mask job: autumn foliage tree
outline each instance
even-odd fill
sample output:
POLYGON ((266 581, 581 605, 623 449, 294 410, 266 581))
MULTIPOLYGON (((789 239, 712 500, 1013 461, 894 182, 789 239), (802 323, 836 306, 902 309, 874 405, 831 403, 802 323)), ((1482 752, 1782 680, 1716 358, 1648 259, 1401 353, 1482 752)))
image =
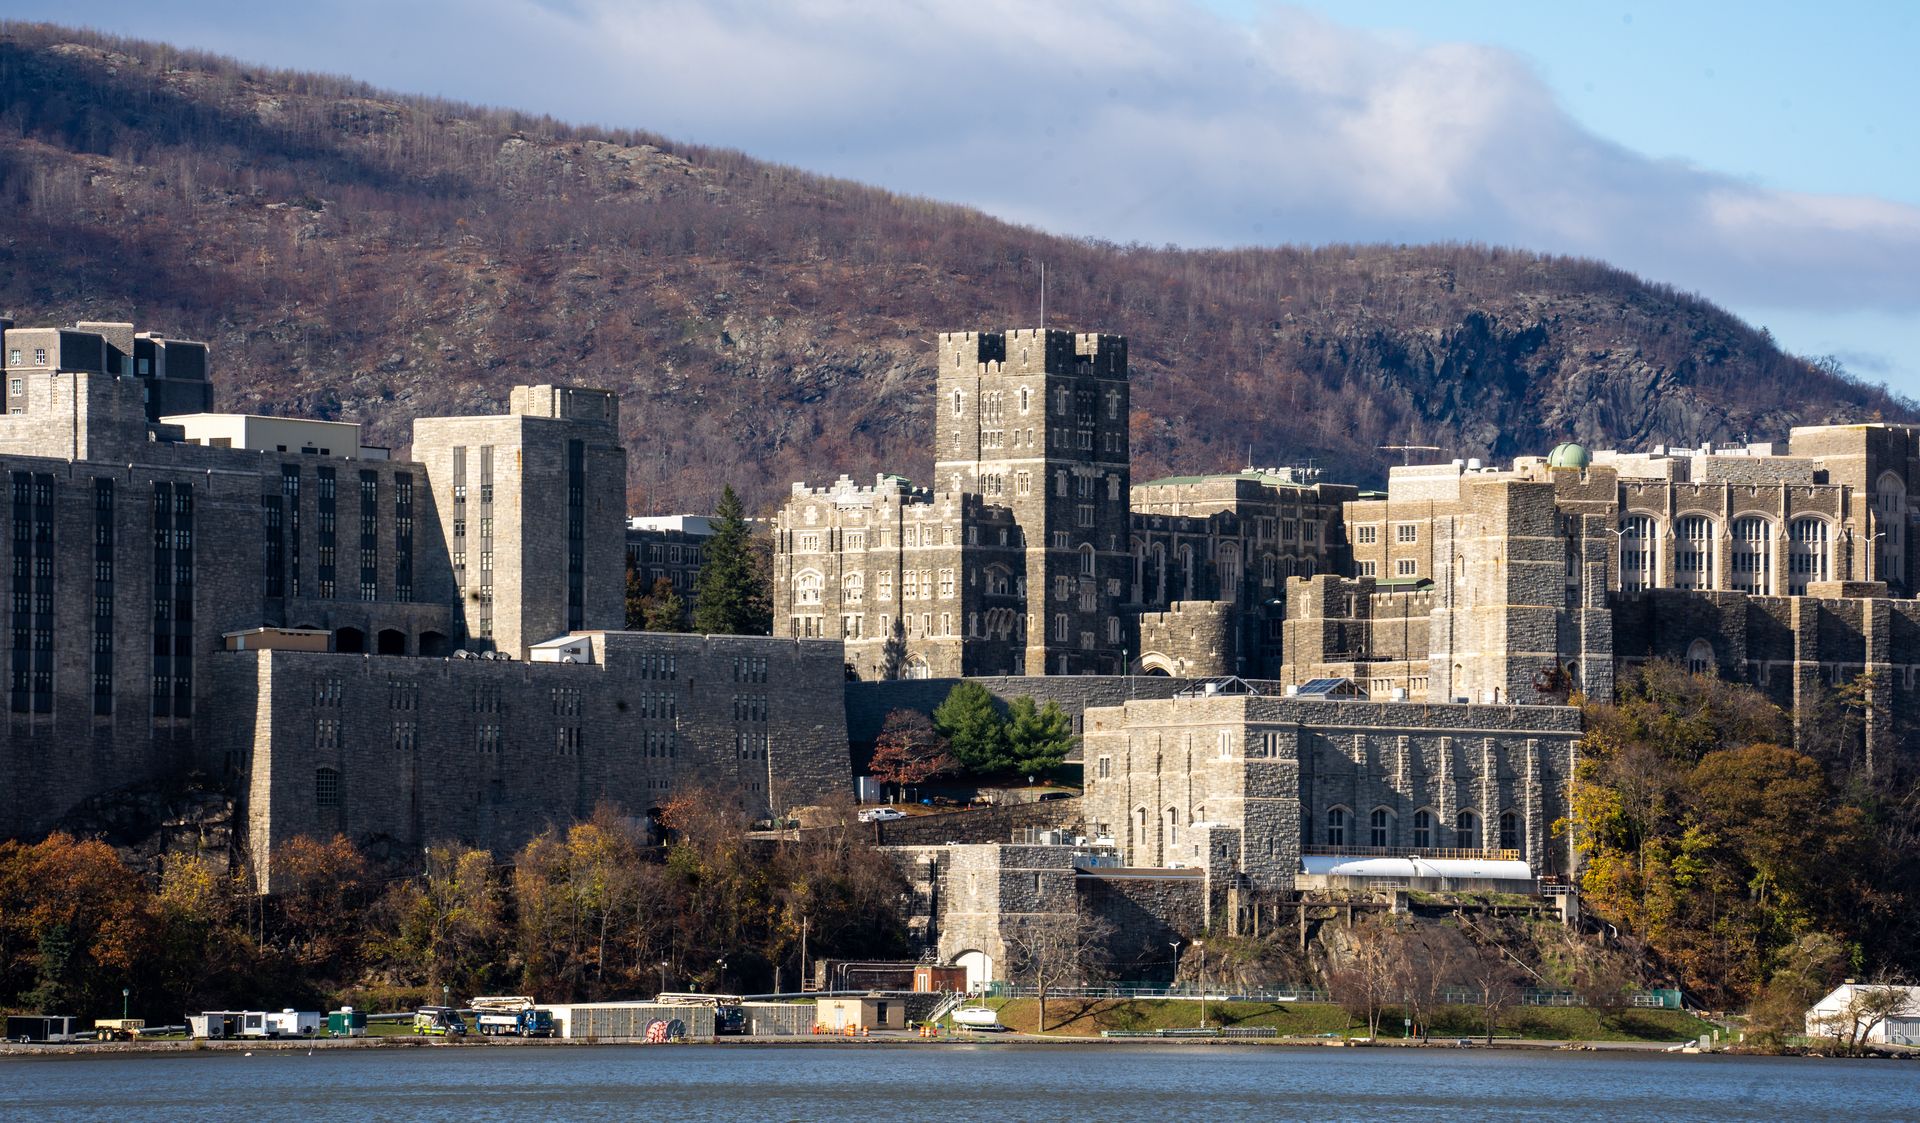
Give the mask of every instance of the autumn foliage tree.
POLYGON ((1641 941, 1691 989, 1727 1005, 1758 995, 1795 943, 1819 932, 1844 937, 1857 931, 1864 903, 1876 889, 1857 880, 1856 872, 1875 850, 1862 808, 1838 788, 1822 763, 1791 748, 1786 717, 1755 691, 1665 663, 1652 663, 1623 678, 1616 704, 1589 704, 1580 768, 1573 787, 1571 828, 1584 859, 1583 887, 1588 907, 1641 941))
POLYGON ((875 780, 884 785, 892 785, 904 796, 906 788, 955 771, 958 766, 948 750, 946 741, 935 730, 932 722, 926 715, 910 710, 895 710, 886 717, 868 769, 875 780))

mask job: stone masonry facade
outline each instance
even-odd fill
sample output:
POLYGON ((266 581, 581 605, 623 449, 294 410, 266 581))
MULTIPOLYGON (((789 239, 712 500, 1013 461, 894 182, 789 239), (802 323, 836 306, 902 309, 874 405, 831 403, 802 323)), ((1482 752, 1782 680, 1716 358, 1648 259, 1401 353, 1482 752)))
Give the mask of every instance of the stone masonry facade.
POLYGON ((328 425, 330 447, 250 442, 247 432, 296 432, 302 421, 214 416, 206 346, 109 323, 24 329, 0 320, 0 355, 9 408, 0 418, 0 542, 10 583, 0 614, 6 637, 6 735, 0 746, 0 837, 43 832, 89 796, 199 768, 236 785, 255 863, 294 832, 343 830, 405 846, 443 837, 503 848, 608 799, 639 815, 676 786, 729 790, 748 815, 786 809, 849 791, 840 643, 683 636, 620 637, 625 576, 625 454, 618 441, 619 400, 607 391, 552 385, 515 387, 503 415, 418 420, 411 462, 359 445, 356 425, 328 425), (524 663, 561 636, 580 638, 583 666, 524 663), (326 652, 273 651, 278 640, 326 652))
POLYGON ((251 857, 263 886, 271 889, 270 853, 288 838, 342 833, 408 854, 446 838, 508 854, 542 830, 589 817, 602 802, 635 816, 648 814, 678 794, 699 790, 731 797, 745 816, 759 817, 846 796, 850 788, 837 642, 591 631, 565 637, 577 654, 571 662, 380 658, 268 650, 218 653, 212 670, 227 713, 202 763, 208 772, 230 776, 244 797, 251 857))

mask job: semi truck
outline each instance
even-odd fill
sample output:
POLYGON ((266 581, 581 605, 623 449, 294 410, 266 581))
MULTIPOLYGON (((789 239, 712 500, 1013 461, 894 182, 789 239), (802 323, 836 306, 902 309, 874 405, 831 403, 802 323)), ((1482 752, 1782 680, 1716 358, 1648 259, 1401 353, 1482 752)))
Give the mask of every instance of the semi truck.
POLYGON ((470 1007, 474 1015, 474 1028, 480 1034, 494 1036, 551 1037, 555 1034, 554 1020, 551 1011, 537 1008, 530 996, 480 996, 470 1000, 470 1007))

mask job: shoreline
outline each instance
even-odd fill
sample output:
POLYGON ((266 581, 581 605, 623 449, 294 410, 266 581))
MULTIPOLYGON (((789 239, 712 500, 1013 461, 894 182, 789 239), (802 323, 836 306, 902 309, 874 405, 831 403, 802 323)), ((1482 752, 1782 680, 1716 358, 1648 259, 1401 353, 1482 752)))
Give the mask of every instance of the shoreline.
MULTIPOLYGON (((1025 1045, 1118 1047, 1139 1046, 1318 1049, 1461 1049, 1471 1051, 1523 1051, 1537 1053, 1630 1053, 1651 1056, 1696 1057, 1763 1057, 1857 1060, 1915 1060, 1920 1054, 1878 1052, 1859 1057, 1793 1052, 1769 1053, 1740 1049, 1680 1053, 1674 1047, 1684 1042, 1569 1041, 1496 1038, 1491 1045, 1478 1038, 1464 1046, 1451 1041, 1376 1041, 1364 1044, 1314 1038, 1111 1038, 1000 1033, 925 1039, 907 1033, 857 1038, 832 1035, 733 1036, 671 1043, 676 1047, 779 1046, 797 1048, 936 1048, 1025 1045)), ((311 1052, 323 1050, 417 1049, 661 1047, 638 1040, 530 1039, 504 1037, 462 1041, 396 1035, 379 1037, 298 1039, 212 1040, 34 1044, 0 1043, 0 1060, 25 1057, 158 1056, 311 1052)))

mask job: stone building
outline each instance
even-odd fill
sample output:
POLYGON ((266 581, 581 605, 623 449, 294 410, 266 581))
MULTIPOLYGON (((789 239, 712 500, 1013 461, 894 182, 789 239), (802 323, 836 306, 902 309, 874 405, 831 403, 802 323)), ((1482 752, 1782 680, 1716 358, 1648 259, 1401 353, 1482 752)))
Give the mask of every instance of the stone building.
POLYGON ((277 650, 221 651, 210 660, 222 717, 202 753, 205 771, 232 779, 241 796, 251 860, 262 885, 270 890, 272 849, 295 836, 328 837, 336 832, 403 856, 444 838, 508 853, 545 829, 588 817, 602 801, 644 815, 681 791, 727 792, 745 816, 760 817, 844 795, 850 790, 839 644, 830 641, 592 631, 572 633, 535 646, 531 661, 477 658, 397 659, 277 650))
POLYGON ((1356 493, 1290 469, 1172 478, 1133 488, 1129 478, 1127 347, 1123 337, 1048 330, 942 333, 936 348, 934 479, 925 487, 885 474, 870 489, 843 478, 824 489, 799 484, 775 521, 775 629, 784 636, 838 635, 847 642, 850 671, 862 678, 975 675, 1252 672, 1278 664, 1278 602, 1287 576, 1324 571, 1345 557, 1338 531, 1340 503, 1356 493))
POLYGON ((1048 330, 943 333, 938 337, 934 480, 923 490, 898 477, 882 477, 871 491, 846 482, 818 491, 799 485, 775 522, 775 627, 780 635, 837 634, 848 640, 851 669, 866 678, 927 674, 1112 673, 1120 668, 1132 637, 1123 614, 1130 574, 1127 356, 1123 337, 1048 330))
POLYGON ((1216 675, 1271 676, 1283 661, 1281 625, 1288 579, 1343 570, 1347 557, 1341 520, 1343 504, 1358 496, 1356 487, 1321 482, 1317 470, 1249 468, 1241 472, 1164 478, 1132 488, 1133 612, 1137 614, 1139 638, 1134 668, 1143 673, 1188 677, 1216 675))
POLYGON ((625 514, 626 454, 618 439, 619 400, 612 392, 551 385, 514 387, 506 415, 416 419, 412 450, 425 469, 456 584, 462 631, 470 645, 525 657, 531 645, 570 630, 621 627, 625 619, 625 514))
POLYGON ((1908 683, 1920 650, 1904 639, 1905 593, 1913 581, 1911 490, 1920 480, 1920 429, 1875 424, 1794 428, 1788 441, 1719 448, 1590 453, 1572 444, 1499 470, 1471 462, 1392 469, 1386 493, 1344 505, 1353 572, 1298 581, 1288 600, 1281 679, 1296 683, 1327 676, 1351 677, 1372 690, 1423 701, 1556 702, 1576 691, 1609 698, 1619 664, 1663 656, 1760 686, 1798 711, 1811 704, 1821 689, 1869 669, 1876 672, 1875 715, 1900 720, 1914 713, 1908 683))
POLYGON ((723 637, 592 638, 576 666, 527 666, 554 640, 623 624, 625 455, 617 440, 618 399, 606 392, 547 385, 516 387, 502 416, 420 419, 411 462, 362 445, 357 424, 212 414, 205 347, 112 324, 30 329, 0 327, 9 409, 0 419, 0 545, 12 585, 0 611, 8 643, 6 733, 0 744, 0 836, 43 831, 87 797, 198 767, 233 781, 266 846, 305 825, 335 823, 408 844, 442 836, 510 846, 537 822, 563 821, 604 795, 644 808, 661 782, 719 784, 753 813, 847 787, 842 658, 837 642, 742 648, 723 637), (492 686, 486 721, 465 710, 492 686), (331 653, 257 650, 285 641, 331 653), (316 787, 320 767, 335 769, 325 801, 316 787), (404 696, 420 717, 400 716, 391 699, 404 696))
POLYGON ((1581 730, 1578 710, 1562 706, 1429 705, 1211 692, 1199 685, 1169 699, 1138 700, 1086 712, 1084 815, 1092 841, 1114 847, 1124 867, 1190 869, 1204 877, 1209 917, 1245 904, 1245 894, 1291 896, 1315 856, 1413 858, 1413 872, 1447 873, 1447 863, 1464 860, 1520 861, 1531 878, 1571 876, 1576 866, 1570 840, 1553 836, 1552 823, 1568 814, 1568 794, 1581 730))
POLYGON ((1052 831, 1041 838, 1021 842, 889 847, 913 890, 910 925, 925 947, 943 961, 965 968, 970 991, 989 981, 1020 977, 1024 959, 1034 954, 1034 945, 1058 938, 1059 932, 1092 922, 1105 930, 1101 951, 1121 978, 1142 978, 1142 965, 1165 961, 1169 942, 1182 941, 1207 928, 1206 883, 1200 871, 1187 869, 1127 869, 1112 846, 1052 831))
POLYGON ((629 517, 626 524, 625 543, 627 567, 642 592, 650 592, 658 581, 665 580, 685 604, 689 619, 695 599, 695 586, 703 559, 705 546, 714 533, 713 521, 709 516, 679 515, 669 516, 629 517))

